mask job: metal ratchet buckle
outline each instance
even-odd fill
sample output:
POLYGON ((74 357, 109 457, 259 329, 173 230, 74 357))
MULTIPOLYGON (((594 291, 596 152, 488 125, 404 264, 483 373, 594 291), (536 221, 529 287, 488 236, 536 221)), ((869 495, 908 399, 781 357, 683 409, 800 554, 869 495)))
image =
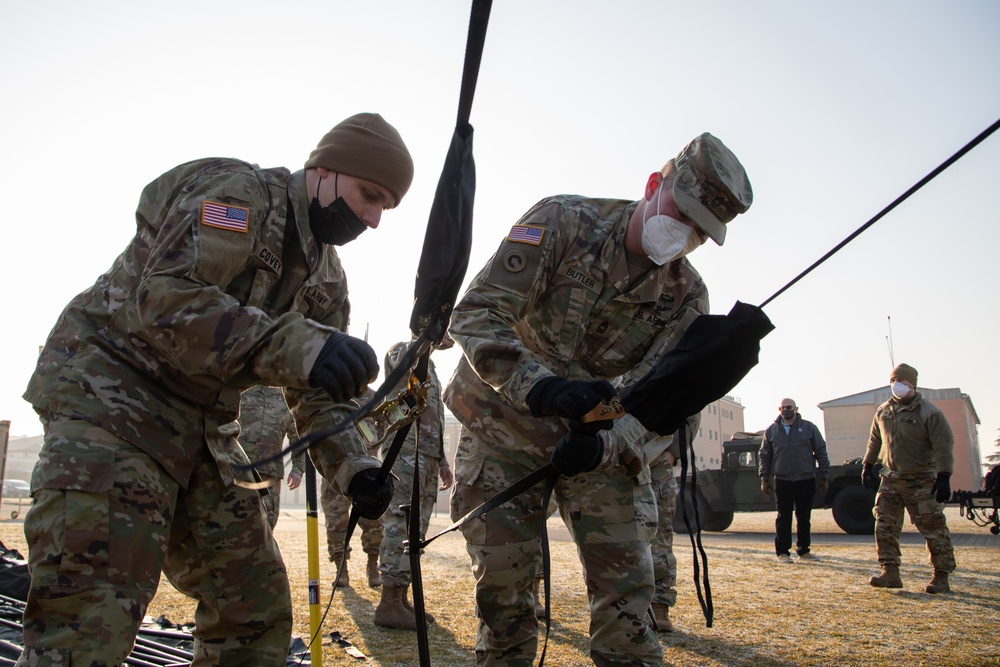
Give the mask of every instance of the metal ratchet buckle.
POLYGON ((608 402, 600 404, 582 418, 581 422, 586 423, 620 418, 626 414, 619 397, 616 396, 608 402))
POLYGON ((421 384, 412 373, 407 388, 401 391, 394 397, 386 400, 374 409, 364 418, 355 422, 356 429, 370 446, 378 445, 385 441, 391 434, 415 420, 426 410, 429 381, 421 384))

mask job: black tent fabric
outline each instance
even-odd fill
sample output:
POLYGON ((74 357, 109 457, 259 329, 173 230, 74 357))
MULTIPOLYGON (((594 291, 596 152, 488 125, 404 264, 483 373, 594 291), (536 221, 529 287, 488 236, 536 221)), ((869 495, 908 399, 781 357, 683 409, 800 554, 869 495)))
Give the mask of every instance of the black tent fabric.
POLYGON ((472 240, 472 225, 476 175, 472 149, 473 128, 469 123, 491 8, 492 0, 473 0, 471 11, 456 124, 432 204, 417 273, 414 302, 410 322, 411 331, 417 336, 436 322, 442 326, 440 336, 444 335, 468 266, 472 240))
POLYGON ((430 213, 415 283, 414 302, 410 323, 410 330, 416 335, 440 323, 440 334, 432 338, 438 342, 446 329, 468 266, 472 239, 472 214, 476 186, 475 167, 472 150, 473 128, 467 122, 458 124, 453 134, 430 213))
POLYGON ((675 347, 661 357, 650 372, 622 392, 621 401, 625 411, 637 418, 646 428, 661 435, 673 434, 689 416, 699 413, 706 405, 726 395, 757 364, 761 340, 775 327, 759 307, 737 302, 727 315, 701 315, 691 324, 675 347))

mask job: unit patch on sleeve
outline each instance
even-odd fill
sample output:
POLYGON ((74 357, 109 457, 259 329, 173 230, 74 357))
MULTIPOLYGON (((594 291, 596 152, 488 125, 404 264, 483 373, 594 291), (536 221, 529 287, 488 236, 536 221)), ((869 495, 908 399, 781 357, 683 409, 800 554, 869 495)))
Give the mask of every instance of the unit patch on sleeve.
POLYGON ((531 244, 532 245, 540 245, 545 231, 544 227, 525 225, 514 225, 511 229, 506 240, 514 242, 531 244))
POLYGON ((219 203, 205 200, 201 205, 201 224, 205 225, 244 233, 248 232, 249 208, 219 203))

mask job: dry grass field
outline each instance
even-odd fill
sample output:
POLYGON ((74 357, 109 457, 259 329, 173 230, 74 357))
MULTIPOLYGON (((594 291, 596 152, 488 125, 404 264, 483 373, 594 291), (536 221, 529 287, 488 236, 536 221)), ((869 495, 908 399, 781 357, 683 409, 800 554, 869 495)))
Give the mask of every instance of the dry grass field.
MULTIPOLYGON (((827 510, 813 513, 813 551, 823 558, 822 562, 781 564, 774 558, 772 539, 774 513, 740 514, 726 533, 704 533, 715 609, 715 625, 706 629, 692 581, 692 554, 687 535, 677 535, 676 546, 680 573, 678 606, 674 608, 675 632, 660 635, 667 665, 717 667, 753 667, 884 666, 973 667, 1000 666, 1000 540, 948 509, 949 523, 957 542, 958 571, 952 576, 953 594, 934 597, 922 591, 930 576, 925 547, 912 526, 906 525, 902 570, 905 588, 891 591, 874 589, 866 581, 877 569, 872 537, 849 537, 838 530, 827 510)), ((370 622, 379 591, 365 586, 364 557, 357 542, 350 566, 353 588, 337 591, 323 627, 325 665, 417 666, 415 633, 380 629, 370 622), (366 657, 351 657, 346 647, 331 642, 330 632, 338 632, 366 657)), ((438 619, 430 629, 432 664, 441 667, 472 665, 476 623, 472 599, 473 581, 462 537, 454 532, 430 544, 422 560, 427 607, 438 619)), ((587 653, 587 604, 574 545, 566 540, 559 518, 552 518, 552 625, 546 664, 555 667, 572 667, 591 664, 587 653)), ((306 531, 303 510, 284 511, 275 531, 290 571, 295 607, 295 635, 307 640, 309 632, 306 531)), ((163 615, 178 624, 193 620, 193 605, 164 582, 148 610, 151 617, 163 615)), ((20 521, 0 521, 0 538, 9 547, 25 550, 20 521)), ((326 606, 335 567, 326 561, 324 535, 321 527, 322 605, 326 606)), ((432 532, 449 525, 441 514, 432 521, 432 532)))

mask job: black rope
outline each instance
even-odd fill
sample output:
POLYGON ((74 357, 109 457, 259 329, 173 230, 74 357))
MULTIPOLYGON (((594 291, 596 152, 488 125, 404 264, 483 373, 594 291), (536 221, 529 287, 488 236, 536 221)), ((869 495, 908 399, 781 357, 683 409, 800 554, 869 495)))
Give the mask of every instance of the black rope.
POLYGON ((954 163, 997 130, 1000 126, 1000 119, 999 119, 931 172, 850 235, 835 247, 759 305, 761 309, 824 262, 914 193, 954 163))

